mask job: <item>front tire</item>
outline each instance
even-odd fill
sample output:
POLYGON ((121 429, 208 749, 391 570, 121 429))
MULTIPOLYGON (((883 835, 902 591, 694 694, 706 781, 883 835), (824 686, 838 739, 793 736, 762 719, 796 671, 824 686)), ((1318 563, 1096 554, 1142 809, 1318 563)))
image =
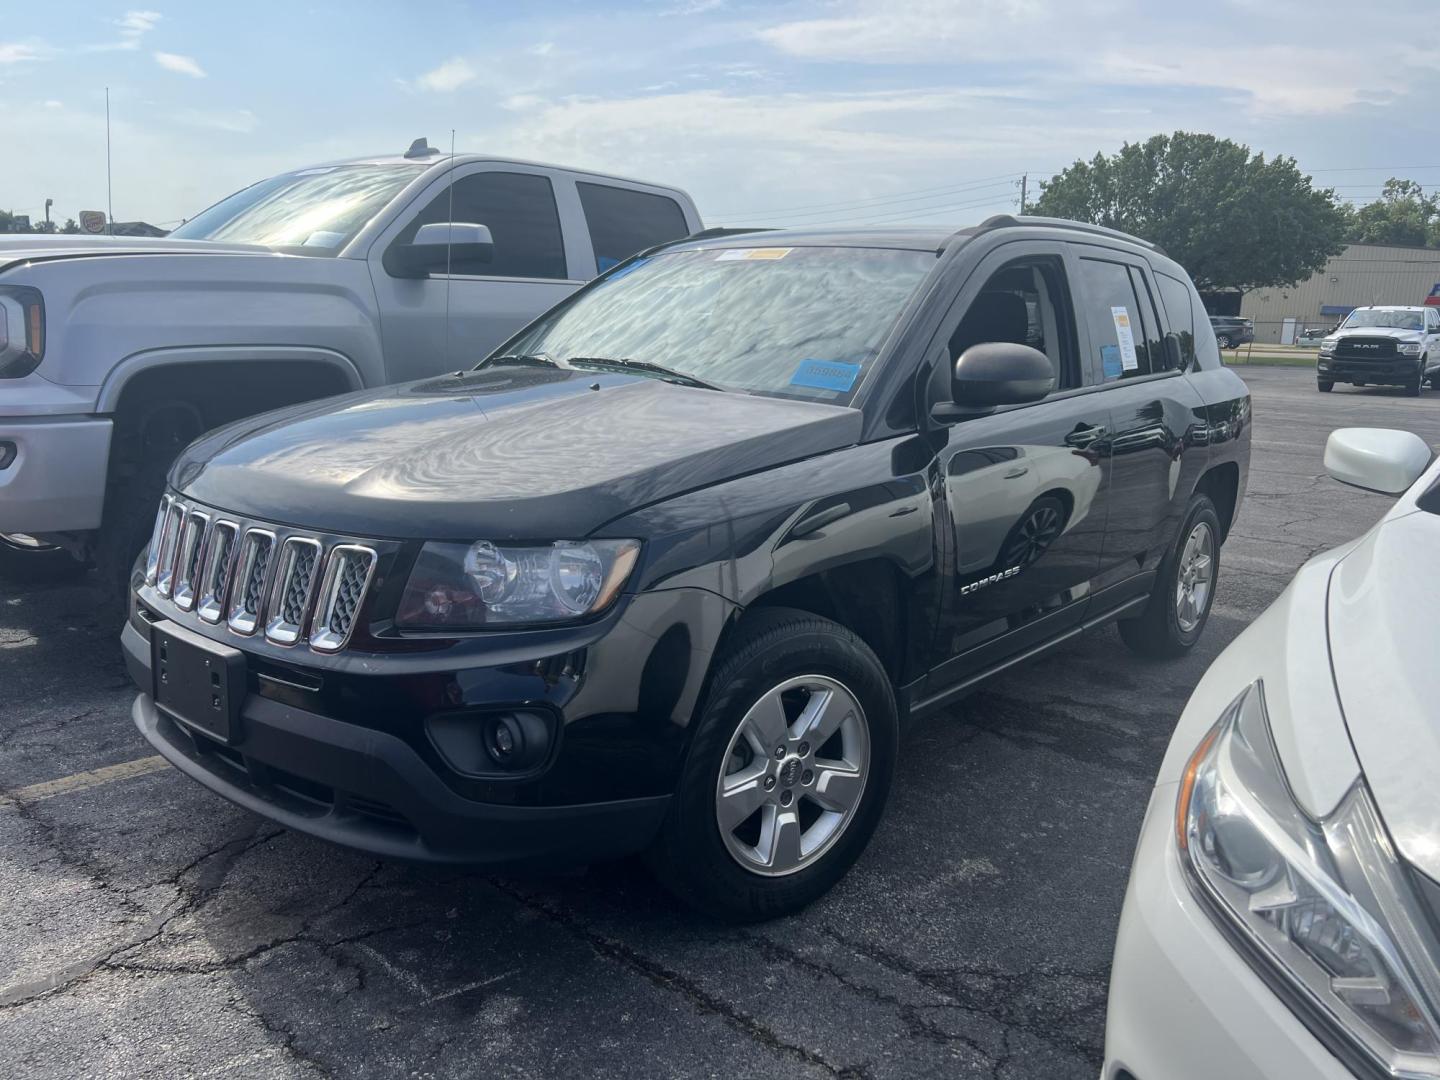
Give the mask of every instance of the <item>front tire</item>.
POLYGON ((731 922, 756 922, 797 912, 829 890, 862 854, 879 820, 892 782, 898 739, 898 717, 891 683, 879 659, 854 633, 836 623, 802 611, 776 608, 752 612, 718 665, 697 719, 691 746, 666 822, 646 858, 657 878, 683 901, 714 917, 731 922))
POLYGON ((1147 606, 1139 617, 1120 621, 1119 631, 1126 645, 1139 654, 1155 658, 1174 658, 1185 654, 1198 642, 1209 616, 1218 582, 1221 528, 1215 506, 1207 494, 1198 493, 1192 497, 1176 540, 1162 562, 1147 606))
POLYGON ((1333 391, 1334 385, 1333 381, 1325 380, 1317 380, 1317 390, 1321 393, 1328 393, 1333 391))

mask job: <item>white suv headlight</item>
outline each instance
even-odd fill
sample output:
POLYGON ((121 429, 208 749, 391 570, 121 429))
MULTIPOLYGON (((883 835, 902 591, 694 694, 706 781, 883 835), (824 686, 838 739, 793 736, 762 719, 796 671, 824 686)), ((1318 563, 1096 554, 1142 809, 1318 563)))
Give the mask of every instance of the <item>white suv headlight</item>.
POLYGON ((1421 353, 1423 346, 1421 342, 1407 342, 1399 344, 1398 349, 1401 354, 1407 356, 1417 356, 1421 353))
POLYGON ((1176 822, 1179 855, 1193 889, 1222 928, 1231 931, 1251 963, 1291 992, 1291 1005, 1304 1018, 1314 1018, 1393 1077, 1440 1077, 1440 975, 1436 965, 1436 941, 1361 780, 1327 819, 1314 823, 1295 804, 1273 745, 1260 682, 1254 683, 1234 702, 1192 755, 1181 781, 1176 822))

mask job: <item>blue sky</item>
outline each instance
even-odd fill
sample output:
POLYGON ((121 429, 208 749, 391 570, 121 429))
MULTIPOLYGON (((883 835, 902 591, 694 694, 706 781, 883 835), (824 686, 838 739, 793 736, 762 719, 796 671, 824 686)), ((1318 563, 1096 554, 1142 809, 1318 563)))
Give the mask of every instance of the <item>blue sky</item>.
POLYGON ((1371 197, 1391 173, 1440 187, 1440 27, 1427 0, 1234 0, 1167 5, 1140 0, 715 0, 345 3, 107 3, 12 3, 0 7, 0 207, 40 216, 47 195, 61 217, 105 206, 104 87, 111 87, 115 217, 172 223, 257 178, 321 160, 403 148, 415 137, 475 150, 606 170, 686 187, 710 223, 969 222, 1014 206, 1019 172, 1040 180, 1077 158, 1178 127, 1211 132, 1294 157, 1323 184, 1356 201, 1371 197))

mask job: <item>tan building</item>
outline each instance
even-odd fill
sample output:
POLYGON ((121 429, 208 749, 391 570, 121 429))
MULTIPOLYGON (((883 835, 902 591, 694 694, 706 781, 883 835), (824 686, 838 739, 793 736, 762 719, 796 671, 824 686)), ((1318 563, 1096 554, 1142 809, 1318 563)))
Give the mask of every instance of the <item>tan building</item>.
POLYGON ((1291 340, 1307 327, 1332 327, 1355 307, 1370 305, 1421 305, 1440 281, 1440 249, 1364 244, 1353 244, 1329 260, 1325 269, 1311 278, 1292 287, 1254 289, 1242 298, 1240 316, 1254 320, 1256 343, 1277 343, 1291 340))

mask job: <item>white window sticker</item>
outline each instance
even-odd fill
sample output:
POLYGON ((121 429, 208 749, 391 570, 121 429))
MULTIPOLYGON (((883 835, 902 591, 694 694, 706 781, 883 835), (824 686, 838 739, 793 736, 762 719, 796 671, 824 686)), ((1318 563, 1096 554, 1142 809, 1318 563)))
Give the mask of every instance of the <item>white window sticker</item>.
POLYGON ((1138 360, 1128 310, 1123 306, 1114 306, 1111 310, 1120 352, 1122 370, 1127 371, 1139 370, 1138 360))
POLYGON ((756 248, 754 249, 726 249, 719 254, 716 261, 758 260, 762 261, 782 259, 794 249, 788 248, 756 248))

